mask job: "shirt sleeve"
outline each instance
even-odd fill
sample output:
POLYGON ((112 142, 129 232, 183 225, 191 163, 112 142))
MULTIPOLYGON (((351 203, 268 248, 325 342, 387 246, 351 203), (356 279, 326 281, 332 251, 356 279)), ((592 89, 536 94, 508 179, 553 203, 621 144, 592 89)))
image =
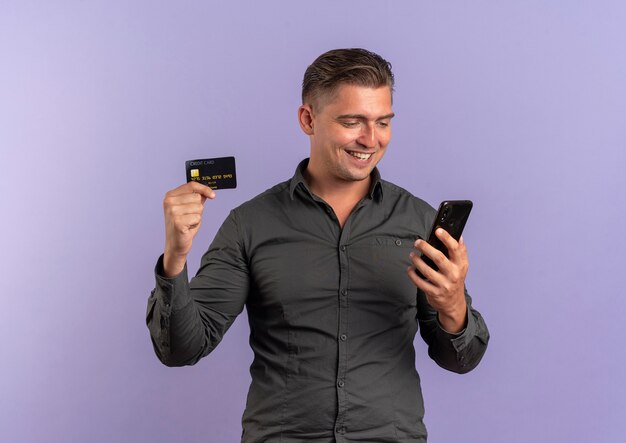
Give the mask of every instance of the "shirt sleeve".
POLYGON ((236 318, 243 310, 249 292, 249 271, 235 212, 233 210, 224 222, 207 252, 203 255, 199 269, 195 277, 189 282, 186 265, 178 276, 169 279, 163 276, 163 255, 158 259, 155 269, 156 286, 152 291, 148 301, 146 320, 155 352, 160 361, 167 366, 193 365, 213 350, 219 343, 236 318))
POLYGON ((490 335, 486 325, 480 313, 472 307, 472 300, 466 289, 465 294, 468 309, 466 327, 463 331, 453 334, 446 331, 441 327, 437 318, 437 313, 428 303, 425 295, 418 289, 417 294, 418 320, 421 336, 427 344, 429 356, 442 368, 461 374, 469 372, 477 366, 486 351, 490 335))

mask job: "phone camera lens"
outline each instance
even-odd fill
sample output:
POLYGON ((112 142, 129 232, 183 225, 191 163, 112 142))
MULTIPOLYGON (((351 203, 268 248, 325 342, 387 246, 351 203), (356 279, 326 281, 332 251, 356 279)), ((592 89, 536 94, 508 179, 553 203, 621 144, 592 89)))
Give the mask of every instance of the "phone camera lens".
POLYGON ((445 208, 442 214, 441 219, 442 222, 446 219, 449 213, 450 209, 451 208, 445 208))

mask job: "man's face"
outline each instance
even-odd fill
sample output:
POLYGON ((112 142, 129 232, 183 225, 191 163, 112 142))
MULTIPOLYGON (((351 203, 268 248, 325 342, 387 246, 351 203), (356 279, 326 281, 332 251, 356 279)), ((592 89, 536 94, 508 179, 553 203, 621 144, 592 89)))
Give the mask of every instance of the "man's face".
POLYGON ((371 172, 383 156, 391 137, 391 120, 393 116, 390 87, 371 88, 346 84, 340 86, 333 96, 320 96, 311 110, 311 155, 310 166, 315 166, 327 179, 338 179, 344 181, 360 181, 368 178, 371 172))

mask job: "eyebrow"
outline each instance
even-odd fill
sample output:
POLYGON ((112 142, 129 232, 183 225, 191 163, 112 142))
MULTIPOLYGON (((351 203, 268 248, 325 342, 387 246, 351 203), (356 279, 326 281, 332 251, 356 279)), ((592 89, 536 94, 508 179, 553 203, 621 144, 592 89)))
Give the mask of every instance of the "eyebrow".
MULTIPOLYGON (((345 114, 337 117, 335 118, 338 119, 351 119, 368 120, 366 116, 361 114, 345 114)), ((386 115, 376 118, 376 121, 382 120, 389 119, 393 118, 395 116, 394 112, 386 115)))

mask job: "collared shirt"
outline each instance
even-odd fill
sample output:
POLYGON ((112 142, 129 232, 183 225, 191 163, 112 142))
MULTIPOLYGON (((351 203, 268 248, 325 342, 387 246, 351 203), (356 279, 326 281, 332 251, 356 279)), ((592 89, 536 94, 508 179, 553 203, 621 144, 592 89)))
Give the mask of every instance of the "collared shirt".
POLYGON ((357 204, 342 228, 332 208, 309 190, 303 177, 308 160, 301 162, 293 178, 270 189, 230 212, 202 260, 196 276, 189 283, 186 268, 176 278, 162 278, 162 256, 156 265, 156 286, 148 301, 147 322, 157 356, 164 364, 174 366, 194 364, 214 349, 245 305, 247 309, 254 360, 251 366, 252 380, 243 419, 243 442, 426 442, 423 400, 415 361, 414 338, 419 327, 432 359, 445 369, 464 374, 476 366, 486 350, 489 334, 481 315, 473 309, 467 292, 468 311, 466 329, 455 335, 442 329, 424 294, 408 279, 409 255, 417 238, 427 238, 436 211, 431 206, 401 188, 381 179, 377 169, 373 171, 369 193, 357 204))

